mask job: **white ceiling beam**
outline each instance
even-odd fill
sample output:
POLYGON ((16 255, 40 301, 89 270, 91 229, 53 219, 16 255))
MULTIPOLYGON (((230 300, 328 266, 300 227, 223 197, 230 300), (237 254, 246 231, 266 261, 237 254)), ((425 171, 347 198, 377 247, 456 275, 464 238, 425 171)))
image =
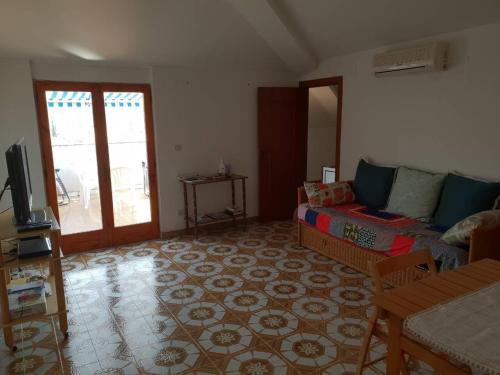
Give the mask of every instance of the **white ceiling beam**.
POLYGON ((312 54, 307 46, 297 33, 294 31, 286 17, 268 0, 225 0, 238 11, 255 30, 269 45, 290 69, 297 73, 302 73, 313 70, 317 65, 317 58, 312 54))

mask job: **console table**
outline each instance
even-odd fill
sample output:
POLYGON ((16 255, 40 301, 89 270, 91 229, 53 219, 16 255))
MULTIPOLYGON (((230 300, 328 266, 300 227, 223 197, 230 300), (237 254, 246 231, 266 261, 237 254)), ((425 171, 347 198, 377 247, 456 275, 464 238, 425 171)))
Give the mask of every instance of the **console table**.
POLYGON ((232 174, 227 176, 223 175, 204 176, 200 176, 199 179, 181 178, 178 180, 183 184, 184 200, 185 224, 186 232, 188 232, 190 228, 190 223, 193 224, 194 235, 197 237, 198 231, 198 227, 211 224, 227 222, 233 222, 236 226, 236 220, 239 218, 246 222, 247 213, 246 208, 246 189, 245 182, 248 177, 242 175, 232 174), (242 212, 240 213, 230 215, 226 218, 222 218, 218 219, 214 218, 207 218, 200 222, 198 217, 197 186, 201 185, 225 182, 230 182, 231 185, 232 204, 234 208, 236 202, 235 195, 235 181, 239 180, 241 181, 242 191, 242 212), (189 216, 188 189, 188 185, 192 186, 193 216, 189 216))
POLYGON ((68 326, 66 304, 61 265, 63 256, 60 246, 60 228, 51 208, 44 208, 47 218, 52 220, 52 225, 50 228, 18 233, 16 226, 12 223, 13 213, 12 209, 0 214, 0 240, 7 242, 13 242, 23 238, 39 236, 45 236, 51 239, 52 254, 25 259, 6 260, 4 257, 4 252, 0 250, 0 291, 1 321, 0 326, 3 330, 4 337, 6 345, 12 349, 17 350, 14 340, 12 329, 13 326, 26 321, 55 316, 59 316, 59 324, 61 332, 67 337, 68 326), (46 313, 31 315, 12 320, 9 313, 9 308, 7 288, 7 284, 10 280, 10 275, 11 269, 17 269, 28 265, 43 266, 49 266, 49 274, 48 281, 51 287, 51 295, 46 297, 46 313))

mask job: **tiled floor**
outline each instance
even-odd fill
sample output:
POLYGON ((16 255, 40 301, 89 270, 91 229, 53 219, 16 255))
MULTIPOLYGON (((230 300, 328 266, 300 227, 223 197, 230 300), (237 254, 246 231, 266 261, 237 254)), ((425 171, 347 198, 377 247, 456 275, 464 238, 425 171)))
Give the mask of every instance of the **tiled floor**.
MULTIPOLYGON (((371 282, 367 277, 319 254, 296 245, 296 225, 291 222, 278 222, 267 225, 249 225, 246 230, 229 229, 194 239, 188 236, 168 241, 157 241, 68 257, 64 263, 71 335, 66 341, 51 322, 36 321, 16 328, 19 350, 13 354, 2 344, 0 355, 0 373, 18 374, 29 373, 129 374, 142 373, 167 374, 237 374, 260 375, 285 374, 350 374, 354 372, 360 343, 367 323, 365 318, 370 311, 371 282)), ((366 370, 364 374, 382 374, 384 369, 384 362, 366 370)), ((373 350, 381 353, 384 347, 380 342, 373 350)), ((428 373, 421 369, 413 373, 428 373)))

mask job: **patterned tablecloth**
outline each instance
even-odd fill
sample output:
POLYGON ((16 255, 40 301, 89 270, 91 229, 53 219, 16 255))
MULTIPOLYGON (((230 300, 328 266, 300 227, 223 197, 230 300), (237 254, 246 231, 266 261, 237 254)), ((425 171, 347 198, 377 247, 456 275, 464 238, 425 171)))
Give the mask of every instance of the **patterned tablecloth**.
POLYGON ((432 348, 447 354, 451 357, 480 371, 487 374, 500 375, 500 281, 487 287, 448 302, 431 308, 410 316, 405 322, 405 328, 418 339, 432 348))

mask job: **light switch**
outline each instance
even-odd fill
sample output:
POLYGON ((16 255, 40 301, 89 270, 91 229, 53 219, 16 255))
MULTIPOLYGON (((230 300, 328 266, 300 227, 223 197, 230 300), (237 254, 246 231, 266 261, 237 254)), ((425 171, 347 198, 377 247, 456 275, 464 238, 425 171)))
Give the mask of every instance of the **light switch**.
POLYGON ((183 147, 183 146, 179 144, 175 144, 177 145, 174 145, 174 150, 177 151, 182 151, 183 147))

